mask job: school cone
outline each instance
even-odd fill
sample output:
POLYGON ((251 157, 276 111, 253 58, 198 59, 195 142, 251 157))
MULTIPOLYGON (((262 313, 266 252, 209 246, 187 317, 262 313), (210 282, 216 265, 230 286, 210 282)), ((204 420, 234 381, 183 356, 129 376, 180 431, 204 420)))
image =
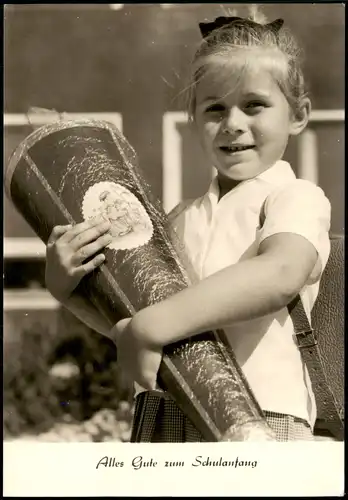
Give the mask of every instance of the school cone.
MULTIPOLYGON (((10 200, 45 244, 55 225, 74 224, 102 214, 110 220, 113 240, 105 251, 106 259, 101 267, 81 281, 77 291, 90 299, 100 312, 113 323, 135 314, 138 310, 162 300, 197 280, 184 253, 182 242, 177 239, 159 202, 153 198, 150 189, 139 170, 135 151, 115 126, 106 122, 92 120, 66 121, 62 120, 36 130, 21 143, 11 157, 5 175, 5 189, 10 200)), ((165 347, 157 381, 163 390, 168 391, 178 405, 202 434, 206 441, 264 441, 275 440, 273 432, 266 422, 259 406, 250 389, 244 376, 224 338, 223 331, 210 331, 165 347)))

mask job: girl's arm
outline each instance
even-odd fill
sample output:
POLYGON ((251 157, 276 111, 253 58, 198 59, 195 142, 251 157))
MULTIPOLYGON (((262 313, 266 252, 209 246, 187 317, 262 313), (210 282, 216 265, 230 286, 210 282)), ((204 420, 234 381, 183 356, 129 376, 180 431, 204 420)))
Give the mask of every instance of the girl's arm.
POLYGON ((89 327, 101 334, 110 338, 110 330, 113 325, 103 316, 98 311, 90 301, 82 296, 73 293, 67 300, 62 303, 62 305, 81 321, 89 327))
POLYGON ((90 301, 77 294, 75 290, 82 278, 100 266, 105 261, 105 255, 100 252, 111 242, 112 238, 108 233, 110 222, 101 217, 94 220, 81 222, 75 225, 55 226, 52 231, 47 244, 45 276, 46 287, 54 297, 80 320, 89 327, 104 335, 108 336, 112 325, 101 315, 90 301))
POLYGON ((131 321, 133 334, 140 340, 155 346, 163 346, 211 329, 222 328, 230 324, 263 316, 277 311, 285 307, 302 289, 313 271, 320 273, 320 263, 316 249, 309 241, 300 235, 289 233, 279 233, 264 239, 259 248, 259 254, 253 258, 228 267, 183 290, 161 302, 146 308, 137 313, 131 321))
MULTIPOLYGON (((93 304, 87 299, 77 293, 73 292, 71 296, 62 303, 65 308, 69 310, 72 314, 89 327, 101 334, 114 340, 114 336, 110 334, 110 330, 114 325, 108 321, 105 317, 101 315, 93 304)), ((169 221, 173 221, 185 208, 188 205, 189 201, 185 201, 178 204, 168 215, 169 221)))

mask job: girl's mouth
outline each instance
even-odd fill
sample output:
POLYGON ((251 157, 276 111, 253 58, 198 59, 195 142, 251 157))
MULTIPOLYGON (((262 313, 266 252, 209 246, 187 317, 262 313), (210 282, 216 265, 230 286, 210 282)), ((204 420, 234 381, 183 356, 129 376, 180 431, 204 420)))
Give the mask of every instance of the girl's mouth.
POLYGON ((229 154, 242 152, 248 150, 252 149, 256 146, 250 145, 237 145, 235 146, 220 146, 219 150, 220 149, 225 153, 229 153, 229 154))

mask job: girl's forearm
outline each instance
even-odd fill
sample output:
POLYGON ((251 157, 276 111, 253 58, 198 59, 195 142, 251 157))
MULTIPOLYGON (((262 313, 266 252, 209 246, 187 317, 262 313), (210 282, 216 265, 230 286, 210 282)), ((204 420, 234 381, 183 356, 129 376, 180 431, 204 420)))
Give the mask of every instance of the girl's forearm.
POLYGON ((67 309, 76 317, 90 328, 96 331, 101 334, 109 337, 110 330, 113 325, 103 316, 99 312, 90 301, 83 297, 76 294, 74 294, 62 305, 67 309))
POLYGON ((222 328, 230 324, 263 316, 277 311, 286 306, 297 293, 296 287, 289 276, 289 270, 282 265, 276 265, 269 256, 262 255, 229 267, 206 278, 197 284, 189 287, 161 302, 146 308, 137 313, 133 319, 135 331, 138 331, 141 338, 157 346, 163 346, 211 329, 222 328))

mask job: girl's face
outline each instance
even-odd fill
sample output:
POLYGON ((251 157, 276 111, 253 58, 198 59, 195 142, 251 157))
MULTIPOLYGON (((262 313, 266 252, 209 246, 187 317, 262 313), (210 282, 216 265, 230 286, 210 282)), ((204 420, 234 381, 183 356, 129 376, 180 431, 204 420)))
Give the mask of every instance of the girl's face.
POLYGON ((195 121, 200 140, 204 150, 217 170, 220 183, 231 187, 241 181, 253 178, 269 168, 278 160, 282 158, 290 134, 298 134, 306 125, 308 118, 300 123, 293 118, 288 102, 270 71, 257 64, 258 68, 246 68, 242 75, 238 77, 234 74, 228 64, 211 63, 215 66, 212 71, 207 71, 196 87, 196 100, 195 121))

